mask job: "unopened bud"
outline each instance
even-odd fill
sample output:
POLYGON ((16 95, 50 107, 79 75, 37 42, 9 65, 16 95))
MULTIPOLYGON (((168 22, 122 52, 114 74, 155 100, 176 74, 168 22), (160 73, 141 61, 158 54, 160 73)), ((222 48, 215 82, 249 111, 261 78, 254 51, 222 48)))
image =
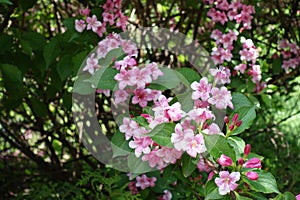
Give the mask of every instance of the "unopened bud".
POLYGON ((239 116, 238 113, 235 113, 232 119, 232 121, 234 124, 237 120, 239 116))
POLYGON ((231 166, 233 162, 231 158, 223 154, 222 154, 220 158, 217 160, 220 165, 224 167, 229 166, 231 166))
POLYGON ((262 166, 261 167, 261 162, 259 158, 251 158, 251 159, 247 161, 244 165, 244 167, 249 168, 261 168, 262 166))
POLYGON ((225 116, 224 118, 224 122, 227 124, 229 124, 229 120, 228 116, 225 116))
POLYGON ((238 120, 235 124, 237 127, 241 126, 242 122, 241 119, 239 122, 238 120))
POLYGON ((235 126, 236 125, 232 124, 229 126, 229 130, 232 131, 233 131, 233 130, 235 126))
POLYGON ((247 156, 248 156, 251 150, 251 145, 250 144, 246 144, 245 148, 244 149, 244 155, 247 156))
POLYGON ((257 180, 259 178, 258 173, 250 171, 246 173, 246 176, 251 180, 257 180))
POLYGON ((243 158, 239 158, 238 160, 238 164, 241 165, 245 164, 244 163, 244 159, 243 158))

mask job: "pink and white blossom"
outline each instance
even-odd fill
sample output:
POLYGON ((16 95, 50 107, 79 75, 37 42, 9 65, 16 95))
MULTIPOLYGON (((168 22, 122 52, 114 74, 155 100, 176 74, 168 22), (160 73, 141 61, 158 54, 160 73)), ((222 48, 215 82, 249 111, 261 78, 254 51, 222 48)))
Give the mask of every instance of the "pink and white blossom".
POLYGON ((226 109, 227 107, 227 106, 233 109, 233 105, 231 101, 232 99, 232 97, 230 91, 228 91, 226 87, 222 86, 220 89, 215 87, 213 88, 212 88, 211 92, 212 96, 208 101, 210 104, 215 105, 217 109, 226 109))
POLYGON ((94 15, 91 17, 87 17, 86 21, 88 25, 87 26, 87 30, 91 30, 96 33, 98 29, 98 27, 102 25, 103 24, 99 21, 98 21, 96 16, 94 15))
POLYGON ((82 31, 86 28, 86 24, 84 20, 77 20, 76 18, 75 23, 75 27, 76 31, 80 32, 84 32, 82 31))
POLYGON ((204 77, 198 82, 194 81, 191 85, 191 88, 195 91, 192 94, 192 99, 196 100, 197 99, 201 98, 204 101, 208 100, 211 88, 212 85, 208 83, 208 79, 205 77, 204 77))
POLYGON ((147 154, 149 154, 151 150, 150 147, 151 145, 152 147, 153 142, 151 138, 147 136, 143 137, 134 137, 133 136, 134 140, 129 142, 129 147, 133 149, 135 149, 135 155, 136 157, 140 157, 142 153, 147 154))
POLYGON ((240 180, 240 173, 238 172, 232 172, 230 175, 228 171, 220 171, 219 174, 220 177, 217 177, 215 180, 216 185, 219 187, 219 194, 221 195, 225 195, 236 189, 238 185, 236 182, 240 180))
POLYGON ((114 92, 114 99, 116 104, 122 103, 126 101, 128 98, 129 94, 124 90, 118 90, 114 92))
POLYGON ((136 179, 136 185, 134 186, 139 187, 143 190, 146 188, 150 187, 154 187, 155 186, 156 178, 156 177, 149 178, 144 174, 141 176, 137 176, 136 179))

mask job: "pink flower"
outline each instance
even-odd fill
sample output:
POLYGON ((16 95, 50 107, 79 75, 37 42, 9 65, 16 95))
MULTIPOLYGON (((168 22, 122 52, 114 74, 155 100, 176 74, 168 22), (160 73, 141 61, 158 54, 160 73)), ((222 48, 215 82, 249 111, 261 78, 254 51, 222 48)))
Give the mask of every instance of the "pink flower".
POLYGON ((125 139, 128 140, 134 135, 135 135, 134 133, 139 127, 139 125, 135 121, 125 117, 124 119, 123 117, 123 123, 119 128, 120 132, 125 133, 125 139))
POLYGON ((147 137, 134 137, 133 136, 134 140, 129 142, 129 147, 133 149, 135 149, 135 153, 136 157, 140 157, 142 153, 147 154, 149 154, 151 150, 150 147, 153 143, 152 139, 150 137, 146 136, 147 137))
POLYGON ((150 187, 154 187, 155 185, 156 177, 149 178, 144 174, 141 176, 137 176, 136 179, 136 187, 140 187, 143 191, 146 188, 150 187))
POLYGON ((252 74, 252 80, 255 84, 255 82, 259 82, 261 79, 262 78, 261 73, 260 65, 253 65, 251 70, 252 74))
POLYGON ((75 27, 76 31, 80 32, 84 32, 83 31, 86 27, 85 21, 83 20, 77 20, 76 18, 75 23, 75 27))
POLYGON ((231 158, 223 154, 222 154, 220 158, 217 160, 220 165, 224 167, 231 166, 233 162, 231 158))
POLYGON ((116 74, 114 78, 114 79, 118 81, 118 85, 120 90, 123 90, 127 85, 131 85, 131 80, 130 82, 131 74, 127 71, 124 70, 120 71, 120 73, 116 74))
POLYGON ((255 172, 250 171, 246 173, 246 176, 251 180, 257 180, 259 177, 257 173, 255 172))
POLYGON ((297 199, 295 200, 300 200, 300 194, 299 194, 295 197, 297 199))
POLYGON ((203 130, 204 133, 209 134, 218 134, 223 135, 225 134, 221 132, 220 128, 217 124, 213 123, 209 125, 208 128, 203 130))
POLYGON ((243 75, 247 67, 247 65, 242 63, 238 65, 233 68, 237 71, 240 71, 243 75))
POLYGON ((136 181, 132 181, 128 183, 128 187, 131 192, 132 195, 138 194, 138 188, 136 186, 136 181))
POLYGON ((171 200, 172 198, 172 193, 168 190, 164 190, 164 195, 159 199, 162 200, 171 200))
POLYGON ((118 90, 114 92, 115 102, 117 104, 122 103, 126 101, 129 95, 125 90, 118 90))
POLYGON ((197 109, 193 109, 188 112, 188 114, 192 120, 194 120, 197 124, 202 123, 200 124, 204 124, 205 121, 211 119, 215 118, 215 117, 211 111, 206 108, 195 108, 197 109))
POLYGON ((119 70, 126 70, 128 67, 132 67, 137 65, 137 60, 136 62, 135 58, 133 58, 130 56, 126 56, 126 57, 122 59, 124 60, 116 61, 115 64, 115 68, 119 70))
POLYGON ((138 104, 143 108, 147 106, 148 101, 152 101, 151 90, 149 89, 138 88, 133 91, 133 92, 135 96, 133 96, 132 101, 133 104, 138 104))
POLYGON ((101 7, 106 11, 112 11, 114 7, 114 4, 112 0, 107 0, 106 3, 101 7))
POLYGON ((186 135, 193 136, 194 136, 194 133, 192 129, 186 129, 184 130, 181 125, 181 124, 177 123, 175 127, 175 133, 172 133, 171 137, 171 141, 174 145, 175 149, 179 151, 184 150, 186 150, 187 146, 187 143, 185 139, 186 135))
POLYGON ((100 38, 101 36, 102 38, 103 34, 106 32, 106 22, 103 22, 101 26, 98 26, 97 32, 96 32, 100 38))
POLYGON ((237 188, 238 184, 236 183, 240 178, 240 173, 238 172, 232 172, 230 175, 228 171, 221 171, 219 172, 220 178, 216 178, 215 181, 216 184, 219 188, 219 194, 221 195, 225 195, 231 191, 233 191, 237 188))
POLYGON ((177 102, 173 104, 166 109, 166 114, 169 119, 169 120, 174 121, 179 121, 181 119, 183 111, 181 109, 181 104, 178 102, 177 102))
POLYGON ((98 27, 102 25, 103 24, 99 21, 97 21, 97 17, 94 15, 91 17, 87 17, 86 21, 88 25, 87 26, 87 30, 91 30, 92 28, 92 31, 96 33, 98 29, 98 27))
POLYGON ((95 74, 94 73, 99 67, 98 63, 98 59, 95 58, 95 54, 93 53, 94 54, 90 54, 92 55, 88 57, 86 63, 87 63, 85 67, 84 66, 83 71, 87 71, 91 74, 95 74))
POLYGON ((106 22, 110 22, 108 23, 112 26, 114 23, 114 19, 115 19, 114 15, 106 12, 104 12, 102 13, 103 21, 106 22))
POLYGON ((233 105, 231 101, 232 99, 230 91, 228 91, 226 87, 222 86, 221 89, 217 88, 216 87, 212 88, 211 92, 212 96, 208 101, 210 104, 215 105, 217 109, 224 109, 228 106, 233 109, 233 105))
POLYGON ((214 30, 213 30, 210 36, 211 38, 217 41, 219 41, 222 37, 222 32, 220 30, 216 29, 214 30))
POLYGON ((129 17, 122 14, 120 14, 119 17, 118 22, 117 20, 116 26, 120 28, 124 31, 126 31, 126 27, 128 18, 129 17))
POLYGON ((199 82, 199 83, 194 81, 191 85, 191 87, 194 91, 195 90, 192 94, 192 99, 196 100, 197 99, 201 98, 204 101, 208 100, 210 91, 211 89, 211 84, 208 84, 208 81, 206 77, 203 77, 199 82))
POLYGON ((157 155, 156 154, 158 150, 154 149, 156 150, 153 150, 148 154, 143 155, 142 160, 144 161, 148 161, 149 166, 153 168, 156 166, 157 166, 157 169, 162 169, 167 166, 166 165, 163 160, 162 157, 161 157, 157 155))
POLYGON ((207 163, 205 163, 203 158, 201 154, 200 153, 200 158, 198 164, 197 162, 197 167, 200 172, 203 172, 204 171, 208 173, 212 170, 211 169, 207 163))
POLYGON ((175 164, 178 158, 179 159, 180 159, 182 155, 182 151, 177 151, 177 150, 173 148, 161 147, 161 149, 157 150, 156 155, 162 158, 164 162, 168 164, 169 163, 175 164))
POLYGON ((231 74, 229 68, 221 66, 219 68, 215 69, 211 69, 209 70, 212 76, 214 76, 216 84, 217 83, 223 84, 227 83, 230 83, 230 78, 231 74))
POLYGON ((103 94, 107 97, 111 96, 110 95, 110 90, 108 89, 97 89, 96 92, 102 94, 103 94))
POLYGON ((89 15, 90 11, 90 9, 86 8, 84 9, 79 9, 79 11, 80 15, 87 16, 89 15))
POLYGON ((152 82, 149 69, 145 68, 140 69, 137 67, 133 67, 129 72, 130 76, 129 74, 130 85, 137 85, 137 87, 139 87, 144 88, 146 84, 152 82))
POLYGON ((252 158, 247 161, 243 166, 246 168, 260 168, 262 167, 260 159, 255 157, 256 158, 252 158))
POLYGON ((148 64, 147 63, 146 68, 148 68, 151 73, 153 81, 154 80, 156 80, 159 76, 163 76, 163 72, 159 69, 157 63, 153 62, 148 64))
POLYGON ((184 139, 187 143, 187 147, 186 151, 190 156, 195 158, 197 155, 198 154, 202 153, 206 151, 206 147, 205 145, 203 136, 201 134, 197 134, 196 136, 190 134, 186 134, 184 139))

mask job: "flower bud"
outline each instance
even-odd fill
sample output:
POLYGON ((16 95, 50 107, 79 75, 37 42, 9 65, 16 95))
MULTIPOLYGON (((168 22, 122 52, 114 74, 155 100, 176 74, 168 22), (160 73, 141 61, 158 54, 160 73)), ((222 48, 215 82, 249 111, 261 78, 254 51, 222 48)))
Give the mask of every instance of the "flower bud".
POLYGON ((244 167, 249 168, 261 168, 262 166, 261 167, 261 162, 259 158, 252 158, 248 160, 244 165, 244 167))
POLYGON ((242 122, 241 120, 239 121, 237 121, 235 125, 238 127, 241 126, 242 122))
POLYGON ((229 166, 231 166, 233 161, 232 160, 231 158, 223 154, 222 154, 220 158, 218 159, 218 163, 222 166, 224 167, 229 166))
POLYGON ((235 113, 232 119, 232 121, 234 124, 237 120, 239 116, 238 113, 235 113))
POLYGON ((251 150, 251 145, 249 144, 247 144, 244 149, 244 155, 247 156, 248 156, 251 150))
POLYGON ((228 116, 225 116, 224 118, 224 122, 227 124, 229 124, 229 120, 228 116))
POLYGON ((235 127, 234 123, 233 125, 232 123, 229 127, 229 130, 232 131, 233 131, 233 130, 235 127))
POLYGON ((245 164, 244 163, 244 159, 243 158, 239 158, 238 160, 238 164, 241 165, 245 164))
POLYGON ((250 171, 246 173, 246 176, 251 180, 257 180, 259 177, 257 173, 255 172, 250 171))

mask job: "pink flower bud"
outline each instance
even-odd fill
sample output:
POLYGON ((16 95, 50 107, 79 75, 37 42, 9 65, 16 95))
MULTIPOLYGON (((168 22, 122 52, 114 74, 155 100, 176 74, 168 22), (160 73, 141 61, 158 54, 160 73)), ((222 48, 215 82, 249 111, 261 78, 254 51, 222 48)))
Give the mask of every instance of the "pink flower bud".
POLYGON ((239 121, 237 121, 235 125, 238 127, 241 126, 242 122, 241 120, 239 121))
POLYGON ((237 120, 239 116, 238 113, 235 113, 232 119, 232 121, 234 124, 237 120))
POLYGON ((251 150, 251 145, 249 144, 247 144, 244 149, 244 155, 247 156, 248 156, 251 150))
POLYGON ((244 167, 249 168, 261 168, 262 166, 261 167, 261 162, 259 158, 251 158, 251 159, 247 161, 244 165, 244 167))
POLYGON ((229 124, 229 120, 228 116, 225 116, 224 118, 224 122, 227 124, 229 124))
POLYGON ((257 180, 259 177, 257 173, 255 172, 250 171, 246 173, 246 176, 251 180, 257 180))
POLYGON ((215 173, 212 171, 211 171, 208 176, 208 181, 212 179, 215 173))
POLYGON ((232 123, 229 127, 229 130, 232 131, 233 131, 233 130, 235 127, 234 123, 233 125, 232 123))
POLYGON ((238 164, 241 165, 245 164, 244 163, 244 159, 243 158, 239 158, 238 160, 238 164))
POLYGON ((222 154, 220 158, 218 159, 218 163, 222 166, 224 167, 229 166, 233 165, 232 164, 232 159, 229 157, 223 154, 222 154))

